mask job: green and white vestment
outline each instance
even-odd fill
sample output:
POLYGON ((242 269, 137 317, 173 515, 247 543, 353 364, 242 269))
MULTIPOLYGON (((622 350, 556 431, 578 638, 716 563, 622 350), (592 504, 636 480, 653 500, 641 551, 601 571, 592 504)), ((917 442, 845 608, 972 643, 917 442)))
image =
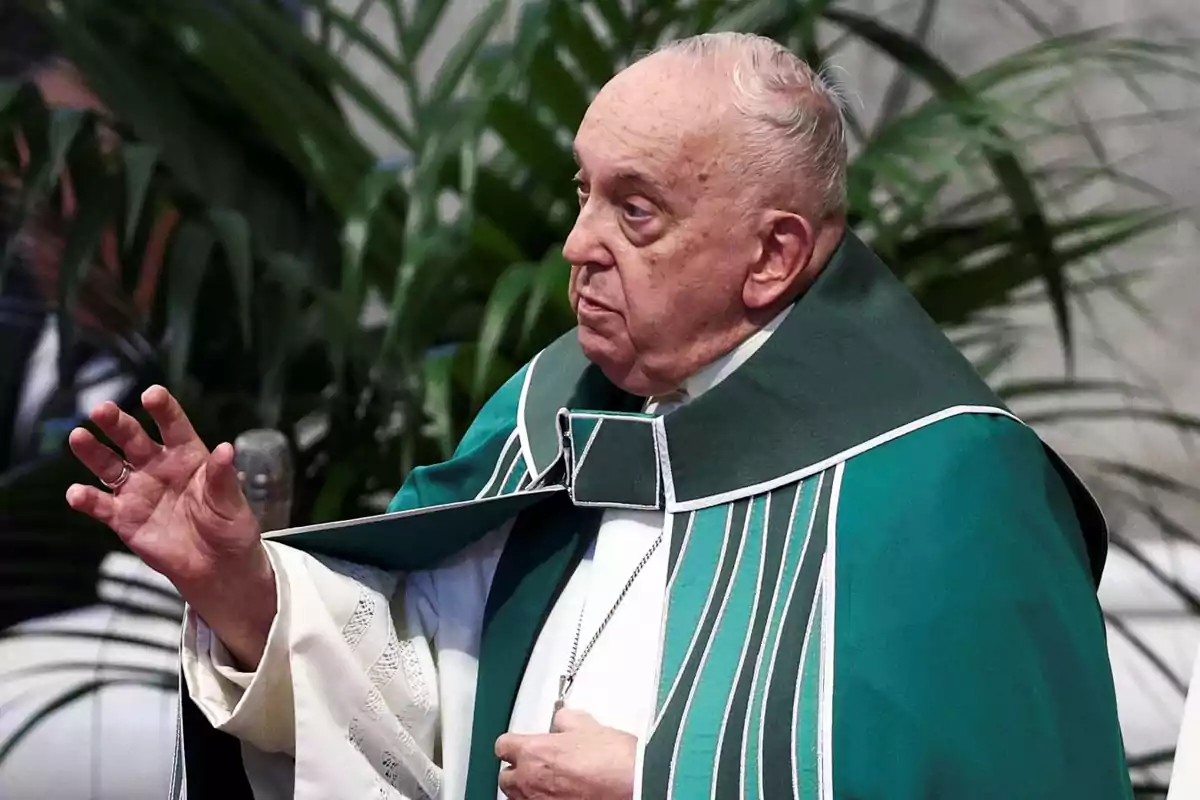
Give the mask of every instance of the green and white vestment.
MULTIPOLYGON (((572 333, 557 341, 511 379, 485 406, 450 461, 415 471, 391 504, 394 513, 348 525, 288 531, 275 540, 309 552, 397 571, 428 570, 517 516, 488 593, 480 647, 466 798, 488 800, 496 796, 495 738, 506 730, 523 670, 546 614, 591 539, 603 508, 661 509, 671 535, 666 611, 659 659, 657 718, 645 742, 642 798, 913 800, 927 798, 1103 800, 1130 796, 1100 609, 1095 596, 1108 541, 1097 505, 1063 462, 1003 406, 896 279, 861 242, 849 234, 828 267, 757 354, 703 397, 661 418, 635 413, 643 401, 617 390, 583 356, 572 333)), ((222 746, 194 715, 184 738, 189 765, 222 746)))

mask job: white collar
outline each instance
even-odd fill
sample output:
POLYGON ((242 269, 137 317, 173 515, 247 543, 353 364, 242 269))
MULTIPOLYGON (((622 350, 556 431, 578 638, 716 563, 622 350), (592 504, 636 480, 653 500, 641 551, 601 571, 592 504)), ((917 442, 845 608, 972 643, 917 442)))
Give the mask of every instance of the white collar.
POLYGON ((732 374, 760 349, 786 318, 794 306, 789 305, 766 325, 752 334, 728 352, 703 367, 684 380, 680 388, 684 397, 677 399, 667 394, 662 402, 657 398, 651 398, 647 406, 647 412, 665 402, 668 406, 680 405, 696 398, 708 391, 732 374))
POLYGON ((732 374, 760 349, 789 314, 793 306, 789 305, 766 325, 749 336, 730 351, 699 370, 684 381, 681 387, 689 399, 694 399, 711 389, 732 374))

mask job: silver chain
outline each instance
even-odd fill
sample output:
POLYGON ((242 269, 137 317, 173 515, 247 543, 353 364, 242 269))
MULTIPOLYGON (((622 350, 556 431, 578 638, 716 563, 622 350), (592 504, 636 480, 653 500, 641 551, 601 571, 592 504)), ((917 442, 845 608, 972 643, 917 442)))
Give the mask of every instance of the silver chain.
POLYGON ((579 654, 579 646, 584 615, 586 608, 586 599, 581 607, 567 668, 560 678, 559 696, 555 706, 556 711, 561 708, 565 702, 565 698, 580 668, 626 596, 639 575, 663 541, 665 533, 661 532, 636 566, 621 591, 585 648, 579 654))

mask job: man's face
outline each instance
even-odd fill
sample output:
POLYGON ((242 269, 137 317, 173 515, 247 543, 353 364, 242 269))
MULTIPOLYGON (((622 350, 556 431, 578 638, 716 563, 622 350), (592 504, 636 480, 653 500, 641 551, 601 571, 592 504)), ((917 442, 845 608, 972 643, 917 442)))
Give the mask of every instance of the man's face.
POLYGON ((730 335, 743 317, 742 286, 759 250, 747 190, 728 169, 733 112, 722 81, 712 70, 699 69, 679 57, 662 54, 633 65, 603 88, 589 109, 575 139, 581 212, 563 250, 572 267, 570 298, 579 322, 579 339, 585 354, 622 388, 641 396, 675 388, 682 380, 737 343, 730 335))

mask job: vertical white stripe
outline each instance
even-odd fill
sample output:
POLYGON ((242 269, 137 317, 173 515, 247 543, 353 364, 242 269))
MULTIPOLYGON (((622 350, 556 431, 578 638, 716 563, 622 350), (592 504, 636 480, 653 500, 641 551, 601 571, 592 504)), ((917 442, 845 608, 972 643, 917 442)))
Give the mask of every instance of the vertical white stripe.
MULTIPOLYGON (((677 515, 665 514, 663 531, 668 531, 669 535, 664 542, 668 551, 668 573, 663 596, 663 611, 661 617, 654 681, 654 700, 657 705, 662 677, 662 662, 667 634, 670 609, 671 592, 679 565, 685 556, 692 532, 696 512, 689 512, 680 551, 675 564, 670 563, 669 554, 673 539, 679 533, 673 529, 677 515)), ((655 720, 663 709, 655 707, 652 717, 652 723, 644 733, 646 741, 653 733, 655 720)), ((668 698, 664 698, 663 707, 668 698)))
MULTIPOLYGON (((791 744, 790 755, 793 800, 800 800, 801 796, 799 781, 799 767, 797 761, 799 722, 799 707, 803 686, 799 683, 793 698, 791 720, 790 738, 791 744)), ((813 627, 816 621, 817 608, 820 604, 817 600, 818 593, 822 592, 826 575, 823 563, 819 576, 813 602, 806 625, 800 660, 800 675, 802 676, 809 652, 809 648, 813 645, 813 627)))
MULTIPOLYGON (((711 582, 702 612, 676 675, 651 728, 651 735, 656 730, 666 709, 678 688, 685 667, 696 645, 701 626, 711 606, 717 584, 715 579, 711 582)), ((732 505, 727 512, 721 551, 718 558, 718 568, 725 561, 730 523, 732 518, 732 505)), ((678 567, 669 584, 668 593, 673 585, 675 576, 679 573, 678 567)), ((691 531, 690 522, 688 534, 690 539, 691 531)), ((697 512, 693 512, 692 524, 697 512)), ((681 563, 684 555, 681 551, 680 558, 681 563)))
POLYGON ((654 418, 651 422, 653 430, 662 481, 664 502, 667 510, 676 513, 673 507, 675 503, 675 491, 664 421, 664 417, 660 416, 654 418))
POLYGON ((835 468, 828 520, 824 583, 822 597, 823 606, 822 627, 820 726, 818 748, 821 782, 820 800, 833 800, 833 724, 836 597, 836 538, 837 520, 842 482, 845 466, 844 461, 835 468))
MULTIPOLYGON (((743 532, 728 583, 717 615, 704 649, 693 681, 688 693, 673 749, 668 786, 667 798, 674 797, 674 787, 676 775, 676 768, 679 762, 679 751, 684 735, 688 716, 695 698, 697 689, 702 680, 704 667, 710 654, 733 588, 745 548, 747 538, 743 532)), ((732 504, 727 515, 726 534, 727 539, 733 512, 732 504)), ((749 514, 747 509, 747 517, 744 530, 749 521, 749 514)), ((703 616, 697 632, 703 625, 703 616)), ((713 585, 717 583, 715 575, 713 585)), ((681 668, 680 675, 685 671, 681 668)))
POLYGON ((521 389, 518 400, 516 427, 519 433, 522 449, 531 472, 536 472, 537 466, 534 462, 527 429, 525 423, 527 398, 536 366, 545 351, 540 351, 530 362, 521 389))
MULTIPOLYGON (((767 548, 771 496, 769 493, 764 500, 756 499, 751 501, 747 511, 746 535, 749 534, 755 503, 762 502, 765 506, 762 519, 762 542, 756 587, 750 609, 747 632, 744 638, 738 663, 730 688, 723 716, 714 757, 713 777, 710 792, 710 800, 716 800, 716 795, 722 749, 731 711, 751 641, 751 637, 761 595, 762 583, 765 572, 765 560, 767 548)), ((744 783, 745 765, 744 756, 740 760, 738 791, 744 783)), ((746 718, 749 719, 749 707, 752 702, 753 685, 751 685, 746 710, 746 718)), ((743 737, 741 751, 744 755, 745 739, 743 737)), ((743 735, 746 728, 743 724, 743 735)))
MULTIPOLYGON (((787 620, 787 612, 790 608, 799 576, 807 551, 820 502, 824 479, 824 473, 819 477, 800 555, 783 607, 783 612, 779 624, 779 630, 773 646, 766 678, 760 712, 760 720, 764 719, 769 699, 769 693, 782 634, 787 620)), ((758 748, 760 763, 758 770, 758 786, 760 800, 765 800, 762 778, 761 760, 764 746, 763 726, 760 724, 758 732, 758 748)), ((793 526, 798 505, 793 506, 792 521, 793 526)), ((797 490, 797 504, 803 485, 797 490)))
MULTIPOLYGON (((751 721, 754 716, 755 694, 758 685, 769 636, 783 582, 783 572, 794 529, 794 519, 799 498, 803 489, 803 485, 797 485, 789 515, 786 532, 780 553, 779 574, 773 592, 762 636, 762 646, 755 661, 743 727, 743 737, 741 746, 739 790, 743 796, 746 783, 748 745, 752 732, 750 726, 751 721)), ((764 534, 764 564, 763 569, 765 572, 765 542, 770 530, 770 500, 773 496, 768 494, 768 503, 764 534)), ((761 770, 756 763, 756 781, 760 786, 758 794, 761 800, 761 770)), ((762 726, 760 717, 760 731, 762 726)), ((761 750, 759 754, 761 761, 761 750)))

